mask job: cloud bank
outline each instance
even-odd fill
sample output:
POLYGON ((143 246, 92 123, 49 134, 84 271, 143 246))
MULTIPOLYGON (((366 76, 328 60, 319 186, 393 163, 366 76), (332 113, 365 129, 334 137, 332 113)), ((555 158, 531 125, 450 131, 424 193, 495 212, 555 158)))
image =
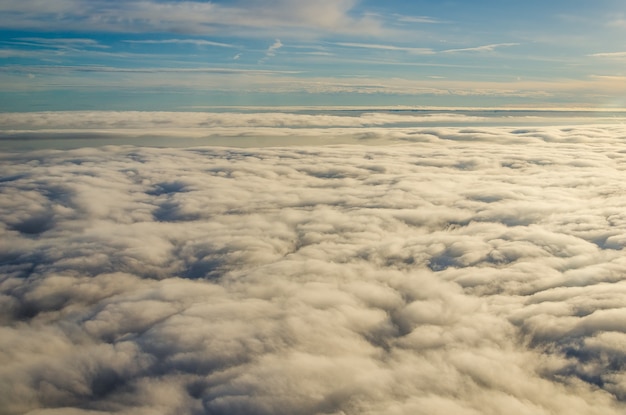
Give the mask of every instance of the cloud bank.
POLYGON ((547 414, 622 414, 626 408, 626 325, 625 292, 626 199, 623 181, 626 152, 623 126, 514 129, 442 128, 419 131, 399 145, 256 148, 166 148, 109 147, 59 151, 48 150, 0 154, 0 405, 6 414, 91 414, 109 412, 124 414, 547 414))
POLYGON ((391 108, 383 109, 345 108, 323 109, 319 107, 285 108, 286 112, 251 107, 239 109, 247 112, 189 112, 89 111, 6 113, 0 115, 0 148, 13 148, 12 143, 26 147, 30 142, 41 141, 58 142, 71 140, 91 146, 98 140, 100 144, 131 143, 137 145, 182 147, 204 145, 252 146, 343 144, 396 144, 400 142, 434 142, 442 139, 459 141, 478 140, 513 143, 544 141, 605 142, 614 141, 614 135, 624 134, 625 111, 598 111, 581 109, 575 110, 499 111, 496 115, 488 109, 395 110, 391 108), (571 123, 580 124, 580 128, 572 128, 571 123))

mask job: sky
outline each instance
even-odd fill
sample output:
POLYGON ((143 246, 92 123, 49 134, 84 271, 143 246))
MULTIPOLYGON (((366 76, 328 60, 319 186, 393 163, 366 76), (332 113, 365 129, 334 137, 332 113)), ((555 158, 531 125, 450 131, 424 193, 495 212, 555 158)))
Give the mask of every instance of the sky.
POLYGON ((626 4, 620 0, 531 0, 527 1, 491 0, 461 1, 254 0, 227 1, 89 0, 28 1, 6 0, 0 3, 0 111, 89 110, 161 110, 186 111, 218 106, 283 106, 304 105, 526 107, 574 107, 613 108, 626 106, 626 46, 626 4))
POLYGON ((4 0, 0 2, 0 412, 9 415, 179 414, 202 415, 550 415, 616 415, 626 413, 626 140, 626 3, 622 0, 435 1, 279 0, 195 1, 133 0, 4 0))

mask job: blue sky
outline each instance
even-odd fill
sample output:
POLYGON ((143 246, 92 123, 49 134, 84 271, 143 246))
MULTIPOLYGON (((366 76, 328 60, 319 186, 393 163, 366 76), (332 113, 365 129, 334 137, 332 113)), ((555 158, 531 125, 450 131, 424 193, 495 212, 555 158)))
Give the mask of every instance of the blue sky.
POLYGON ((500 107, 626 107, 626 2, 620 0, 436 1, 278 0, 204 1, 110 0, 3 0, 0 9, 0 111, 90 109, 191 110, 214 106, 249 105, 382 105, 500 107))

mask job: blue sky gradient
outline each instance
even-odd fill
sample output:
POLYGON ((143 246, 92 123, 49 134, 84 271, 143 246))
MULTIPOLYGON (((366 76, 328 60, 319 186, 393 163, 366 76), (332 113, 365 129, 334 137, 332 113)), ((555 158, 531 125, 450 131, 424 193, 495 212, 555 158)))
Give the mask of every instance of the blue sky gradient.
POLYGON ((0 7, 0 111, 22 111, 91 109, 190 110, 213 106, 265 105, 386 105, 494 107, 577 107, 610 108, 626 106, 626 3, 617 0, 579 1, 390 1, 322 0, 314 2, 297 0, 183 1, 132 0, 128 1, 79 0, 39 1, 6 0, 0 7))

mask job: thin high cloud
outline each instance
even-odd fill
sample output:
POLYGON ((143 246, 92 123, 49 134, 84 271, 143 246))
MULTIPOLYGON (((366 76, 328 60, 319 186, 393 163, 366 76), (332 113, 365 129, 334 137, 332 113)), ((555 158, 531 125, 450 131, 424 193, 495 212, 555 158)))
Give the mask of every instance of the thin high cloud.
MULTIPOLYGON (((449 77, 412 79, 399 77, 373 76, 356 77, 352 76, 316 76, 307 71, 260 69, 251 68, 207 67, 199 66, 191 68, 155 67, 137 68, 90 65, 63 66, 39 65, 17 65, 0 68, 0 78, 6 91, 33 91, 52 90, 60 84, 73 93, 123 89, 139 92, 158 90, 179 94, 197 90, 232 93, 250 93, 271 94, 277 97, 283 94, 306 97, 323 94, 341 94, 351 98, 358 94, 361 99, 382 94, 401 97, 426 97, 430 96, 456 98, 471 97, 522 98, 549 102, 559 99, 565 102, 576 102, 578 107, 598 105, 608 99, 626 94, 626 84, 618 81, 619 75, 604 74, 600 76, 589 76, 584 79, 572 79, 568 78, 548 80, 526 79, 470 80, 449 77), (107 74, 116 72, 126 74, 122 76, 95 76, 99 73, 107 74), (28 79, 29 74, 37 75, 37 79, 28 79), (85 73, 93 73, 94 76, 80 76, 85 73)), ((10 50, 5 53, 11 57, 15 52, 10 50)), ((277 54, 273 59, 279 60, 281 55, 277 54)))
POLYGON ((337 42, 336 45, 345 47, 358 48, 379 50, 396 51, 401 51, 408 52, 412 54, 425 55, 433 54, 436 52, 429 48, 418 48, 397 46, 393 45, 377 44, 357 43, 347 42, 337 42))
POLYGON ((277 51, 283 47, 284 46, 280 39, 275 39, 274 43, 269 46, 265 53, 265 56, 258 62, 262 63, 266 62, 269 59, 275 56, 276 56, 277 51))
POLYGON ((441 53, 477 52, 492 52, 496 49, 506 47, 519 46, 519 43, 505 43, 491 44, 465 48, 454 49, 436 50, 429 48, 419 48, 398 46, 394 45, 376 44, 345 42, 339 42, 335 45, 347 47, 393 51, 402 51, 419 55, 431 55, 441 53))
POLYGON ((101 44, 100 42, 94 39, 84 38, 53 38, 31 37, 18 37, 7 43, 15 43, 23 45, 38 46, 45 46, 53 48, 74 48, 78 47, 83 48, 101 48, 105 49, 111 46, 101 44))
POLYGON ((228 74, 232 75, 249 74, 265 75, 278 74, 286 75, 289 74, 297 74, 301 71, 279 70, 250 69, 219 67, 197 67, 191 68, 169 67, 161 67, 157 68, 151 67, 136 67, 132 68, 122 67, 115 67, 94 65, 66 66, 56 65, 54 66, 44 65, 23 67, 17 66, 5 68, 4 72, 14 71, 45 74, 66 74, 86 72, 95 73, 116 73, 159 74, 191 74, 195 73, 228 74))
POLYGON ((498 48, 518 46, 521 44, 517 43, 498 43, 496 44, 491 44, 474 47, 463 48, 455 49, 449 49, 441 51, 441 53, 447 53, 470 52, 492 52, 498 48))
MULTIPOLYGON (((239 30, 257 30, 269 32, 278 29, 290 29, 299 28, 307 33, 311 30, 334 33, 370 33, 380 30, 380 24, 369 16, 353 17, 349 13, 356 3, 352 0, 332 1, 328 0, 318 1, 313 5, 305 1, 247 1, 232 5, 194 1, 175 2, 141 1, 113 2, 100 1, 66 0, 60 1, 51 6, 38 3, 26 3, 13 0, 9 0, 0 4, 0 21, 3 27, 13 29, 103 31, 134 33, 140 32, 203 33, 235 34, 239 30)), ((295 36, 298 31, 291 31, 295 36)))
POLYGON ((400 22, 406 23, 429 24, 443 24, 448 22, 433 17, 427 16, 411 16, 395 14, 394 17, 400 22))
POLYGON ((148 40, 124 40, 124 42, 134 44, 190 44, 198 46, 215 46, 219 47, 232 48, 236 47, 235 45, 207 40, 203 39, 164 39, 156 40, 150 39, 148 40))
POLYGON ((626 58, 626 52, 603 52, 599 53, 591 54, 590 56, 594 57, 609 58, 614 58, 621 59, 626 58))
POLYGON ((605 58, 604 74, 620 75, 619 29, 600 21, 600 16, 622 17, 610 1, 565 8, 565 2, 533 4, 519 10, 516 4, 487 9, 485 4, 452 8, 446 2, 420 10, 399 1, 374 7, 368 2, 353 0, 333 1, 246 0, 229 2, 138 0, 116 1, 61 0, 53 4, 8 0, 0 4, 0 26, 6 29, 0 56, 10 59, 0 67, 0 82, 3 92, 11 95, 1 107, 16 112, 29 105, 19 97, 35 91, 45 108, 63 107, 50 97, 63 93, 67 103, 78 102, 87 95, 95 101, 109 100, 111 108, 129 108, 127 99, 106 98, 115 92, 132 93, 141 109, 154 109, 154 102, 191 101, 219 105, 225 95, 230 104, 262 97, 275 102, 330 103, 340 100, 348 104, 390 102, 394 94, 404 103, 432 98, 440 105, 493 105, 493 97, 506 104, 537 102, 576 106, 621 105, 624 86, 590 78, 594 60, 605 58), (299 73, 294 77, 252 76, 209 76, 175 77, 170 70, 159 74, 159 69, 179 65, 185 68, 215 67, 253 70, 259 63, 299 73), (150 67, 152 76, 90 75, 82 67, 118 67, 122 75, 124 68, 150 67), (272 48, 274 40, 279 39, 288 47, 272 48), (518 65, 521 60, 532 60, 533 65, 518 65), (45 74, 45 68, 56 65, 57 69, 45 74), (488 57, 488 61, 476 59, 477 55, 488 57), (566 9, 569 18, 559 18, 566 9), (188 53, 196 45, 198 53, 188 53), (199 99, 198 89, 206 93, 199 99), (144 97, 160 95, 153 100, 144 97))
POLYGON ((618 415, 626 410, 624 296, 626 218, 623 212, 624 129, 623 125, 520 128, 416 128, 397 145, 272 148, 217 148, 169 149, 118 147, 2 154, 0 166, 0 267, 3 277, 0 287, 0 401, 6 414, 95 413, 308 414, 557 413, 618 415))

